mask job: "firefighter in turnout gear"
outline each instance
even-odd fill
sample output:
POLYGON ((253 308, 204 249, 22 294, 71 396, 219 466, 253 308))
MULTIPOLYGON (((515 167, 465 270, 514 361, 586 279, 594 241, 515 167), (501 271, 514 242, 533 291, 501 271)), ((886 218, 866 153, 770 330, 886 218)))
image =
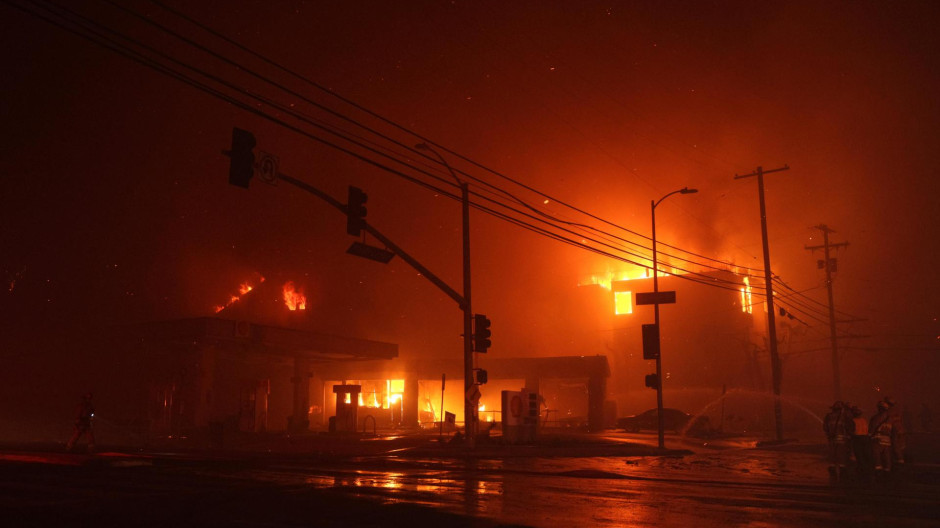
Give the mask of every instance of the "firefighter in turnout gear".
POLYGON ((76 407, 76 419, 74 425, 74 433, 68 442, 66 447, 68 451, 72 451, 76 443, 83 436, 88 436, 88 451, 93 453, 95 445, 95 440, 93 428, 94 410, 92 400, 93 394, 89 392, 85 394, 82 400, 76 407))
POLYGON ((892 459, 893 455, 891 442, 893 434, 892 432, 893 426, 891 417, 888 411, 890 405, 884 401, 878 401, 878 413, 871 418, 869 425, 869 434, 872 438, 872 447, 874 459, 874 470, 879 476, 883 476, 892 470, 892 459))
POLYGON ((843 402, 837 401, 832 405, 830 413, 825 416, 823 427, 829 443, 830 455, 830 464, 829 471, 832 478, 837 481, 841 479, 849 459, 850 440, 852 429, 852 420, 848 410, 843 402))
POLYGON ((905 464, 905 458, 904 456, 906 448, 904 423, 902 415, 902 408, 892 397, 887 397, 883 400, 888 406, 888 412, 892 425, 892 436, 891 443, 893 458, 893 463, 900 465, 905 464))
POLYGON ((858 478, 863 482, 868 482, 872 477, 873 471, 872 440, 868 433, 869 422, 863 415, 862 411, 856 406, 852 405, 850 408, 853 424, 851 442, 852 451, 856 461, 856 469, 858 478))

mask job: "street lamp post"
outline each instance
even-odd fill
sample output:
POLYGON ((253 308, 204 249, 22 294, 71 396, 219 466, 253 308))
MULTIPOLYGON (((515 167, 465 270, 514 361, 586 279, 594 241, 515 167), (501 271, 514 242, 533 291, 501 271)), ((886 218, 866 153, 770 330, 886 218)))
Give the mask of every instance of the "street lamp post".
MULTIPOLYGON (((689 194, 698 192, 698 189, 690 189, 684 186, 684 188, 668 193, 657 201, 651 201, 652 233, 652 255, 653 281, 654 293, 658 293, 658 266, 657 259, 655 209, 660 203, 673 194, 689 194)), ((657 399, 658 435, 658 446, 660 449, 664 448, 664 424, 663 401, 663 387, 662 372, 661 351, 656 357, 657 399)), ((654 303, 654 322, 656 329, 658 339, 661 339, 660 326, 659 303, 654 303)))
POLYGON ((470 240, 469 215, 469 194, 467 182, 460 179, 442 155, 426 143, 419 143, 414 148, 426 150, 434 154, 447 169, 460 187, 461 191, 462 213, 463 286, 463 295, 464 357, 464 370, 465 392, 464 407, 465 427, 468 445, 470 449, 474 449, 477 427, 476 402, 470 401, 469 394, 474 383, 473 374, 472 322, 473 318, 471 304, 470 240))

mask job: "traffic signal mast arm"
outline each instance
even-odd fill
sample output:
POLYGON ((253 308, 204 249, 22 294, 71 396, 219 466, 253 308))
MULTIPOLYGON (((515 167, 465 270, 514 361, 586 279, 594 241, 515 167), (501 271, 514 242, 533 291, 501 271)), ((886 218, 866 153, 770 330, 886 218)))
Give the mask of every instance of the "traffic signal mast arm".
MULTIPOLYGON (((361 189, 350 186, 347 203, 343 204, 322 191, 304 182, 278 172, 275 163, 262 166, 262 175, 271 175, 269 184, 279 179, 317 196, 346 215, 347 219, 346 233, 359 237, 363 231, 370 233, 387 247, 386 251, 360 242, 354 243, 347 252, 386 263, 392 253, 399 256, 454 300, 463 312, 463 345, 464 383, 468 396, 464 403, 465 428, 468 448, 473 449, 478 428, 478 420, 476 402, 470 395, 477 385, 480 381, 474 379, 473 356, 474 349, 473 320, 471 312, 470 275, 469 198, 468 185, 458 179, 461 187, 463 236, 463 269, 464 295, 458 293, 428 269, 372 226, 365 220, 367 196, 361 189)), ((230 184, 246 188, 256 169, 252 150, 255 144, 254 136, 249 132, 233 128, 232 151, 222 152, 231 158, 230 184)), ((485 338, 478 343, 477 352, 484 353, 491 343, 485 338)), ((486 383, 486 372, 481 370, 477 373, 482 376, 482 383, 486 383)), ((484 328, 489 326, 489 320, 484 317, 484 328)), ((446 166, 446 160, 440 159, 446 166)), ((490 336, 487 329, 485 335, 490 336)))
MULTIPOLYGON (((466 302, 463 296, 459 294, 431 271, 363 219, 361 223, 361 228, 373 236, 429 280, 450 297, 457 302, 461 309, 465 306, 466 302)), ((278 174, 278 179, 308 192, 320 198, 345 214, 349 213, 347 205, 340 202, 328 194, 302 181, 284 174, 278 174)))

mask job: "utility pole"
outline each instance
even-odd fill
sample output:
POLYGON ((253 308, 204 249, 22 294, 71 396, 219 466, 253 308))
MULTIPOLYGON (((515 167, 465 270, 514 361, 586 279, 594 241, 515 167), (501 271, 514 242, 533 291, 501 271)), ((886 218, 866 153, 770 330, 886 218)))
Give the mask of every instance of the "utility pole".
POLYGON ((821 224, 814 227, 823 232, 824 240, 823 245, 811 246, 805 246, 805 249, 812 251, 819 249, 824 249, 824 261, 821 261, 819 267, 824 267, 826 272, 826 282, 828 294, 829 320, 832 355, 832 362, 834 397, 836 401, 841 400, 841 387, 836 325, 832 281, 832 272, 835 271, 836 263, 835 259, 830 258, 830 248, 836 248, 848 246, 848 242, 843 242, 830 244, 829 239, 829 233, 836 232, 824 224, 821 224))
POLYGON ((754 173, 743 175, 735 175, 734 179, 739 179, 757 176, 758 185, 765 280, 766 298, 768 313, 768 332, 774 402, 774 416, 777 441, 783 441, 782 411, 780 397, 781 378, 779 357, 777 347, 777 342, 772 277, 767 229, 763 174, 787 170, 790 168, 786 165, 783 167, 765 171, 759 166, 754 173))

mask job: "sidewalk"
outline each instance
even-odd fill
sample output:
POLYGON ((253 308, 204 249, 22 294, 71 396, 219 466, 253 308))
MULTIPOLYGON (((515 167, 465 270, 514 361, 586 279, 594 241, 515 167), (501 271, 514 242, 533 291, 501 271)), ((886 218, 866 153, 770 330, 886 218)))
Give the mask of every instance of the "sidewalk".
POLYGON ((331 460, 365 458, 421 458, 488 459, 532 457, 679 456, 690 454, 690 450, 684 448, 659 450, 656 446, 599 434, 572 432, 544 434, 531 443, 514 445, 503 444, 499 436, 480 439, 473 449, 449 436, 441 437, 423 432, 388 431, 377 434, 335 434, 325 433, 242 435, 227 439, 221 448, 211 447, 204 442, 187 439, 156 439, 143 446, 100 444, 92 455, 81 445, 69 454, 62 443, 36 443, 0 444, 0 461, 68 465, 106 464, 117 465, 148 464, 155 460, 183 462, 187 460, 212 461, 292 459, 297 460, 331 460))

